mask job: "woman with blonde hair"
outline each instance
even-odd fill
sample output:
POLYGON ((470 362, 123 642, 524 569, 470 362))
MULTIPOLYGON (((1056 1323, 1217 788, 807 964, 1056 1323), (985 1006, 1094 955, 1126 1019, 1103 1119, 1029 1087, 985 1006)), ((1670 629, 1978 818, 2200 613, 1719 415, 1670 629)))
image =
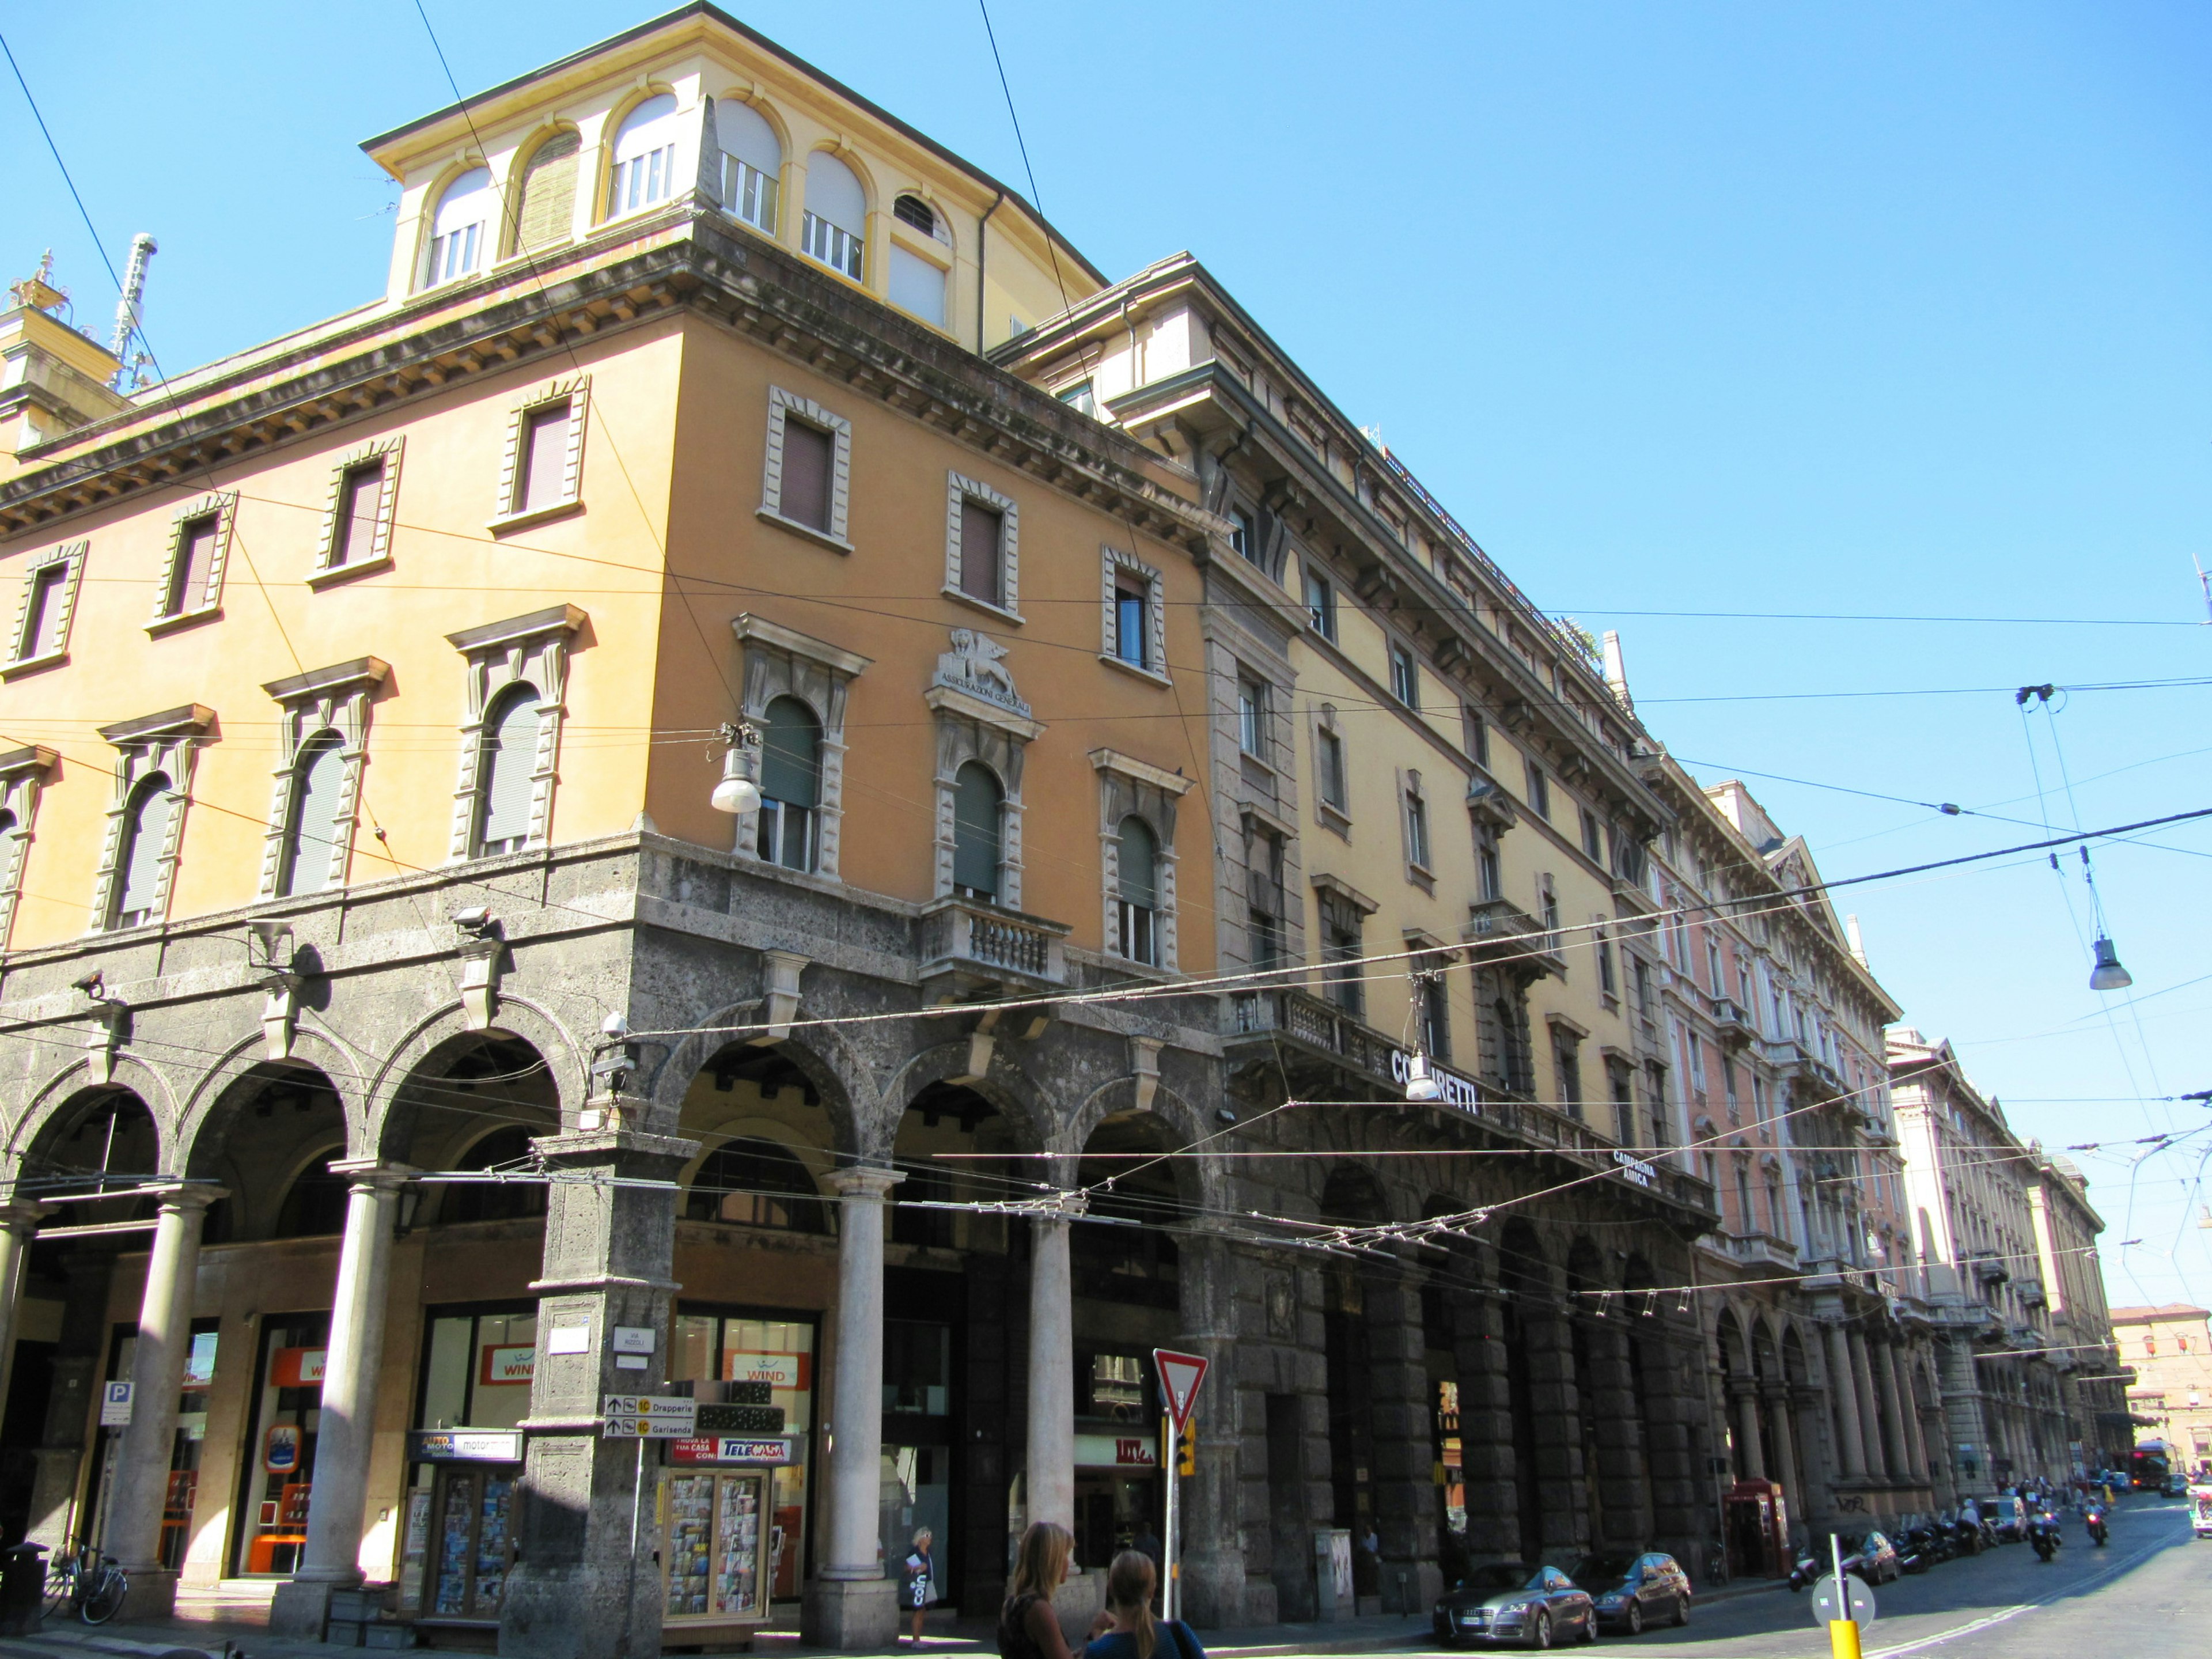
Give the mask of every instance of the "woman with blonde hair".
POLYGON ((1132 1549, 1116 1555, 1109 1571, 1105 1610, 1111 1626, 1087 1644, 1083 1659, 1206 1659, 1205 1651, 1188 1626, 1175 1619, 1155 1621, 1152 1609, 1158 1574, 1150 1557, 1132 1549))
POLYGON ((917 1650, 922 1645, 925 1611, 933 1593, 933 1530, 926 1525, 915 1532, 911 1540, 912 1552, 904 1562, 906 1600, 911 1610, 913 1642, 917 1650))
POLYGON ((1001 1659, 1073 1659, 1051 1600, 1068 1575, 1073 1548, 1073 1534, 1055 1522, 1042 1521, 1029 1525, 1018 1546, 1015 1573, 1010 1593, 1002 1607, 997 1633, 1001 1659))

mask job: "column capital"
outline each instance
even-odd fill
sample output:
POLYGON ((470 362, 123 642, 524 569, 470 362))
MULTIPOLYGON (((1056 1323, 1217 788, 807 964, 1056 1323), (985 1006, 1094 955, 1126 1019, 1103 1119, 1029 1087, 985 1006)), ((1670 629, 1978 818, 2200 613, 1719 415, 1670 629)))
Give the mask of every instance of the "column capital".
POLYGON ((824 1177, 825 1184, 842 1197, 880 1200, 891 1188, 905 1179, 903 1173, 886 1167, 873 1165, 854 1165, 835 1170, 824 1177))
POLYGON ((172 1189, 159 1194, 159 1208, 164 1212, 203 1212, 214 1203, 230 1196, 228 1189, 212 1182, 189 1179, 172 1189))
POLYGON ((58 1206, 27 1200, 9 1200, 0 1204, 0 1230, 27 1238, 40 1220, 55 1212, 58 1206))
POLYGON ((415 1166, 386 1161, 374 1157, 332 1160, 328 1167, 331 1175, 347 1179, 355 1190, 392 1191, 421 1171, 415 1166))

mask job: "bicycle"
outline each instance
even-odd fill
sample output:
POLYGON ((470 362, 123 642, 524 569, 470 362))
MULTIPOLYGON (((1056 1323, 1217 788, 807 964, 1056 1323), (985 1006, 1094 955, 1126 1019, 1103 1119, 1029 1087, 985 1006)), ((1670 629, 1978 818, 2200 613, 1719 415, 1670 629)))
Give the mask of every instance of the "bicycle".
POLYGON ((88 1626, 106 1624, 119 1612, 128 1593, 127 1577, 116 1560, 86 1544, 70 1554, 58 1554, 47 1563, 44 1610, 46 1618, 66 1618, 73 1613, 88 1626))

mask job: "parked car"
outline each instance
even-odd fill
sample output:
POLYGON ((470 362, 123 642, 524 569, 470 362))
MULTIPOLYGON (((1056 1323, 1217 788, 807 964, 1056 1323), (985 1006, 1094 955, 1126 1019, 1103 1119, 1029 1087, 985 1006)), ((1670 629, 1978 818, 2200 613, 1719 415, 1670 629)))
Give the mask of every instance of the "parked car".
MULTIPOLYGON (((1891 1540, 1881 1531, 1870 1529, 1860 1534, 1840 1533, 1843 1571, 1856 1576, 1869 1585, 1883 1584, 1900 1576, 1902 1570, 1898 1553, 1891 1540)), ((1826 1537, 1816 1538, 1808 1552, 1798 1558, 1789 1583, 1793 1590, 1802 1589, 1832 1573, 1832 1553, 1826 1537)))
POLYGON ((1621 1628, 1629 1635, 1637 1635, 1648 1625, 1668 1623, 1679 1626, 1687 1623, 1693 1594, 1688 1576, 1674 1557, 1660 1552, 1635 1556, 1593 1555, 1583 1558, 1571 1577, 1591 1595, 1600 1626, 1621 1628))
POLYGON ((1492 1564, 1474 1569, 1437 1601, 1432 1617, 1437 1642, 1449 1646, 1461 1642, 1518 1643, 1541 1649, 1570 1636, 1594 1641, 1598 1628, 1593 1598, 1559 1568, 1513 1562, 1492 1564))

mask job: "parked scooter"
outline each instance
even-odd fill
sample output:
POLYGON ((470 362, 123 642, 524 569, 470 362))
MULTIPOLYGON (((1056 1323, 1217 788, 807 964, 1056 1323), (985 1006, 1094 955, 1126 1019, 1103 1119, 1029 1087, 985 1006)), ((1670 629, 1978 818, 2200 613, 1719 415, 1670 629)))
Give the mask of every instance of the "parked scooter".
POLYGON ((2105 1510, 2101 1504, 2092 1501, 2086 1508, 2084 1518, 2088 1534, 2096 1547, 2102 1547, 2107 1543, 2108 1525, 2105 1510))
POLYGON ((2040 1560, 2046 1563, 2051 1560, 2063 1541, 2055 1516, 2048 1511, 2038 1511, 2032 1516, 2027 1524, 2027 1537, 2040 1560))
POLYGON ((1899 1565, 1903 1572, 1910 1574, 1923 1573, 1940 1558, 1934 1529, 1922 1525, 1905 1529, 1896 1539, 1899 1565))
POLYGON ((1979 1553, 1984 1545, 1982 1529, 1979 1521, 1963 1516, 1950 1522, 1948 1529, 1951 1536, 1953 1553, 1957 1555, 1974 1555, 1979 1553))

